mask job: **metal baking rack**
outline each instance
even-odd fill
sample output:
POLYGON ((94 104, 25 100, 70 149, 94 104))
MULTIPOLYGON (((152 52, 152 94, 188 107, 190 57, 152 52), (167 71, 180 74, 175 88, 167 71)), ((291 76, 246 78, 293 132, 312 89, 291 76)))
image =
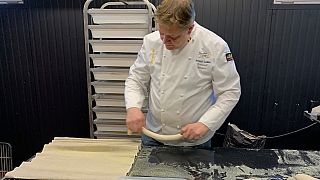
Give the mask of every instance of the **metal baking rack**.
POLYGON ((87 0, 84 5, 83 13, 84 17, 84 26, 85 44, 86 58, 87 80, 88 94, 89 114, 90 136, 98 138, 119 138, 138 137, 137 135, 129 136, 127 130, 125 123, 125 118, 126 112, 124 100, 124 82, 128 75, 129 69, 135 60, 140 49, 145 35, 154 31, 155 27, 154 16, 155 8, 148 0, 134 1, 113 1, 103 2, 95 0, 87 0))

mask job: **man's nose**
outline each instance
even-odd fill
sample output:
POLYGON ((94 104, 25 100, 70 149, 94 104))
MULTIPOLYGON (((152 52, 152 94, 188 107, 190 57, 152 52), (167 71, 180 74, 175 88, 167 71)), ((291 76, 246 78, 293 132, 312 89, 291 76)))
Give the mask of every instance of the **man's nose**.
POLYGON ((163 42, 165 43, 170 41, 170 37, 169 39, 168 36, 164 35, 163 38, 163 42))

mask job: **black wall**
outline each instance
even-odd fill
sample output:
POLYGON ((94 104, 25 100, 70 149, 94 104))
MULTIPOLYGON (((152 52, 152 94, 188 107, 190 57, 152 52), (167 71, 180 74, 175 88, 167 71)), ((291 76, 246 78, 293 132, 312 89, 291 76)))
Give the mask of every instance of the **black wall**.
MULTIPOLYGON (((77 0, 25 0, 25 5, 0 5, 0 137, 0 141, 8 142, 13 146, 15 166, 19 164, 42 149, 43 145, 49 142, 56 136, 89 137, 89 129, 87 105, 86 79, 82 7, 85 1, 77 0)), ((311 121, 303 117, 303 112, 307 107, 308 100, 320 100, 320 5, 286 5, 276 6, 269 0, 194 0, 197 12, 197 22, 215 32, 227 41, 233 53, 241 77, 242 89, 242 95, 241 100, 219 132, 224 134, 227 122, 231 122, 254 134, 272 136, 289 132, 310 125, 311 121)), ((320 150, 320 144, 317 138, 320 134, 320 125, 316 125, 306 130, 287 136, 267 140, 266 148, 313 149, 320 150)), ((215 135, 214 144, 220 146, 224 136, 215 135)), ((153 1, 155 5, 159 1, 153 1)))
POLYGON ((44 1, 32 0, 26 1, 24 5, 10 6, 0 6, 0 111, 1 116, 0 133, 0 141, 9 142, 13 147, 15 165, 18 165, 22 160, 26 160, 37 152, 41 150, 44 144, 49 142, 56 136, 89 137, 88 109, 87 101, 85 59, 83 33, 82 10, 82 2, 72 1, 44 1))

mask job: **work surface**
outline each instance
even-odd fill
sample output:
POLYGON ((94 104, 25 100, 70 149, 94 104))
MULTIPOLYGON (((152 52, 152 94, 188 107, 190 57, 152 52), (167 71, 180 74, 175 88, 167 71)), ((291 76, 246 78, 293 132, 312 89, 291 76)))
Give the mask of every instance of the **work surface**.
POLYGON ((13 171, 6 173, 6 179, 33 179, 70 180, 77 180, 81 179, 88 180, 107 180, 118 179, 126 175, 129 170, 140 145, 140 141, 137 141, 129 139, 93 139, 71 138, 56 137, 51 143, 44 145, 42 152, 35 155, 30 162, 24 162, 18 167, 16 167, 13 171))
POLYGON ((285 179, 298 173, 304 173, 315 177, 320 178, 320 151, 277 150, 262 150, 258 151, 254 150, 236 149, 216 148, 212 151, 199 149, 189 148, 161 147, 143 147, 139 152, 135 160, 133 165, 128 174, 130 176, 140 176, 171 177, 189 179, 224 179, 228 180, 245 179, 259 179, 278 180, 285 179))

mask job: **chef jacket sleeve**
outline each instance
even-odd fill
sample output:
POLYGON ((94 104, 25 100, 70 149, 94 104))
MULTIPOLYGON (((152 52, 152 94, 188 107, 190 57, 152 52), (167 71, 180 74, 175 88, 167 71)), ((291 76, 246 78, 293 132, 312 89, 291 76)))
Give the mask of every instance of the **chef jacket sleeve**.
POLYGON ((240 78, 238 73, 231 53, 227 44, 225 43, 219 44, 221 45, 217 45, 213 61, 214 61, 214 65, 212 71, 212 81, 213 89, 217 98, 216 101, 200 119, 199 121, 206 125, 211 131, 215 131, 220 128, 223 123, 239 100, 241 92, 240 82, 240 78))
POLYGON ((125 83, 125 97, 126 109, 128 109, 132 107, 136 107, 141 109, 147 93, 149 88, 150 74, 147 56, 146 47, 146 39, 144 38, 142 47, 141 48, 139 52, 136 60, 132 66, 130 68, 129 75, 125 83))

